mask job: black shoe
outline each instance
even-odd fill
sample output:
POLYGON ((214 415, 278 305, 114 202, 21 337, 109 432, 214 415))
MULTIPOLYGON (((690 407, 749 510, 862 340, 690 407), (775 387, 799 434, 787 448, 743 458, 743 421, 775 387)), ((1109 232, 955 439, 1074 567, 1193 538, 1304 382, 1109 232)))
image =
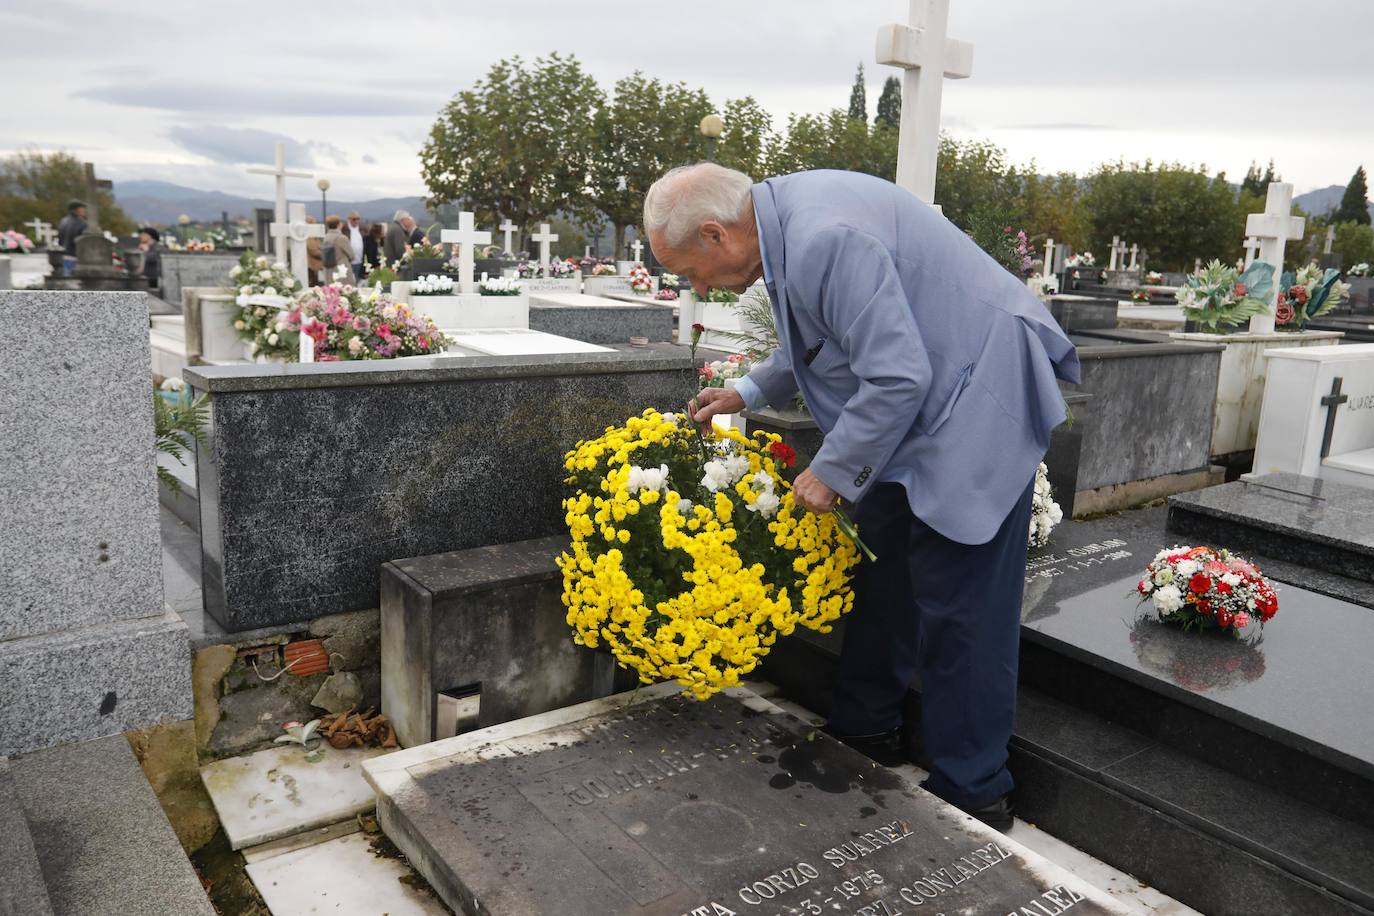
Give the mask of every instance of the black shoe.
POLYGON ((861 735, 844 735, 836 733, 828 724, 820 730, 882 766, 893 767, 905 764, 907 760, 903 751, 900 726, 886 731, 861 735))
MULTIPOLYGON (((992 801, 976 808, 971 808, 956 804, 957 807, 996 830, 1004 833, 1012 827, 1014 820, 1014 810, 1010 795, 1004 795, 992 801)), ((921 788, 938 797, 944 798, 929 787, 929 780, 925 780, 920 784, 921 788)))

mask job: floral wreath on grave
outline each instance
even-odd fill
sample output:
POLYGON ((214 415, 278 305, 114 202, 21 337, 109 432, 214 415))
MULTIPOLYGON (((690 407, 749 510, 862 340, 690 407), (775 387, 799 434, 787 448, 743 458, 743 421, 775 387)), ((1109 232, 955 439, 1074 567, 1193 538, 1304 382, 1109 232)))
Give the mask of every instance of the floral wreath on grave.
POLYGON ((652 279, 648 270, 641 264, 636 264, 630 270, 628 276, 630 288, 635 292, 646 294, 652 291, 652 279))
POLYGON ((1257 622, 1261 628, 1278 612, 1276 589, 1256 565, 1226 551, 1208 547, 1175 546, 1159 552, 1147 568, 1137 587, 1141 602, 1150 600, 1161 621, 1179 626, 1184 630, 1221 630, 1235 634, 1257 622))
POLYGON ((1352 266, 1347 272, 1347 277, 1357 277, 1362 278, 1370 275, 1371 271, 1371 265, 1367 262, 1361 262, 1352 266))
POLYGON ((215 244, 213 240, 189 239, 183 248, 187 252, 211 252, 215 251, 215 244))
POLYGON ((547 269, 537 262, 526 260, 520 261, 516 268, 519 279, 571 279, 576 278, 578 270, 578 263, 572 259, 552 259, 549 264, 547 269))
POLYGON ((238 311, 233 324, 240 337, 251 343, 251 356, 278 356, 284 359, 288 354, 288 350, 269 338, 277 337, 275 327, 278 311, 289 304, 301 285, 285 265, 248 250, 241 255, 239 264, 229 270, 230 283, 237 288, 236 303, 238 311))
POLYGON ((1184 311, 1186 317, 1211 332, 1218 333, 1221 325, 1234 326, 1244 323, 1251 317, 1267 313, 1269 296, 1273 289, 1274 268, 1265 262, 1257 260, 1241 272, 1214 259, 1197 275, 1188 277, 1177 293, 1177 303, 1184 311))
POLYGON ((560 558, 568 620, 577 643, 594 648, 603 645, 645 684, 674 678, 700 700, 740 683, 740 678, 755 669, 780 636, 790 635, 798 625, 825 633, 854 604, 848 581, 862 546, 850 521, 840 512, 817 516, 796 506, 785 472, 796 455, 776 434, 757 433, 750 438, 731 428, 703 437, 684 414, 666 414, 650 409, 599 437, 579 443, 565 458, 572 494, 563 502, 572 545, 560 558))
POLYGON ((1148 290, 1137 288, 1131 292, 1131 301, 1135 303, 1143 303, 1148 304, 1151 300, 1151 295, 1148 290))
POLYGON ((32 242, 26 235, 11 229, 0 232, 0 251, 7 252, 18 251, 22 253, 29 253, 34 247, 32 242))
POLYGON ((1155 271, 1150 271, 1146 274, 1145 281, 1146 285, 1163 285, 1165 279, 1162 273, 1155 271))
POLYGON ((1063 510, 1054 499, 1048 476, 1047 465, 1042 461, 1037 468, 1034 485, 1032 511, 1030 522, 1028 546, 1031 550, 1048 544, 1050 533, 1063 520, 1063 510))
POLYGON ((481 280, 478 285, 479 293, 483 296, 517 296, 522 294, 522 283, 517 279, 502 277, 481 280))
POLYGON ((1081 253, 1076 253, 1068 257, 1065 261, 1065 266, 1069 268, 1088 267, 1096 266, 1095 257, 1089 250, 1081 253))
POLYGON ((1339 279, 1339 271, 1334 269, 1323 269, 1314 262, 1295 272, 1283 272, 1280 282, 1280 289, 1275 314, 1276 325, 1283 327, 1291 327, 1301 330, 1311 319, 1322 316, 1348 297, 1351 286, 1339 279))
POLYGON ((362 291, 351 285, 333 284, 309 289, 288 309, 283 309, 277 316, 269 341, 283 359, 297 359, 300 333, 312 336, 316 361, 369 360, 424 355, 442 351, 447 343, 444 336, 429 316, 414 311, 410 305, 397 302, 390 296, 373 291, 362 291))
POLYGON ((732 354, 724 360, 706 362, 697 370, 700 384, 704 387, 724 388, 727 380, 738 379, 747 375, 750 367, 745 356, 741 354, 732 354))

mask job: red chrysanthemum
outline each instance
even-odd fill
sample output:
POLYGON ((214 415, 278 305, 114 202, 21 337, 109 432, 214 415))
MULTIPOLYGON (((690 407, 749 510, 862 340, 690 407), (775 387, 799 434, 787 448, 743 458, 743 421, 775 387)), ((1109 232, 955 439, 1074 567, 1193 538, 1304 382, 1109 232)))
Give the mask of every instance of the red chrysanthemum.
POLYGON ((796 455, 795 450, 791 447, 781 441, 772 443, 769 447, 769 451, 772 456, 781 463, 784 468, 790 468, 795 461, 796 455))
POLYGON ((1212 581, 1208 576, 1203 573, 1198 573, 1193 575, 1189 581, 1189 589, 1195 594, 1200 595, 1204 594, 1212 588, 1212 581))
POLYGON ((700 323, 694 323, 692 326, 692 330, 698 333, 703 333, 706 329, 704 325, 700 323))

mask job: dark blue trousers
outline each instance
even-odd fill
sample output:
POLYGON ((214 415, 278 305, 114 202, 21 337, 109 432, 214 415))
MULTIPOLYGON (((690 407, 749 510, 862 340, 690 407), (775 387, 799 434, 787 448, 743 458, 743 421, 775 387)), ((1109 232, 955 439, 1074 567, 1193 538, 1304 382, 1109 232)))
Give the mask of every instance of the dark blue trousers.
POLYGON ((901 725, 903 697, 915 673, 920 672, 923 742, 931 764, 930 789, 957 806, 978 807, 1012 790, 1012 779, 1006 765, 1015 711, 1020 620, 1033 489, 1033 479, 992 540, 980 545, 963 545, 941 535, 913 515, 901 484, 877 484, 852 512, 863 538, 879 560, 861 563, 854 577, 855 609, 848 615, 829 725, 840 734, 871 734, 901 725))

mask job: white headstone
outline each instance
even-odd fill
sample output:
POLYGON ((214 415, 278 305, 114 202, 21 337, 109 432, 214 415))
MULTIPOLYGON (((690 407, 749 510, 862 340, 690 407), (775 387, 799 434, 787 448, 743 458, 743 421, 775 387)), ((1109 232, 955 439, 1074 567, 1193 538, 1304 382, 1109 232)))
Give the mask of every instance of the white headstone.
POLYGON ((518 228, 508 217, 498 228, 504 235, 503 250, 508 253, 513 253, 512 240, 512 235, 518 228))
POLYGON ((633 254, 633 258, 636 263, 642 263, 643 244, 637 237, 630 247, 633 254))
POLYGON ((1108 269, 1113 271, 1118 269, 1118 255, 1120 243, 1120 236, 1113 236, 1110 248, 1110 256, 1108 269))
POLYGON ((589 245, 584 247, 584 259, 590 259, 591 255, 591 246, 589 245))
POLYGON ((973 45, 947 38, 949 0, 910 0, 908 24, 892 24, 881 27, 877 35, 876 53, 878 64, 897 66, 904 69, 896 183, 933 206, 935 185, 943 78, 968 78, 972 73, 973 45))
MULTIPOLYGON (((274 224, 287 224, 287 214, 286 186, 285 181, 287 177, 312 178, 314 173, 287 170, 285 166, 285 143, 280 141, 276 143, 274 168, 258 167, 250 167, 247 171, 254 174, 267 174, 275 177, 275 197, 274 224)), ((275 248, 273 253, 277 261, 284 261, 286 256, 285 248, 286 238, 277 236, 274 231, 273 237, 282 243, 283 248, 275 248)))
POLYGON ((540 248, 540 257, 539 261, 540 267, 547 271, 551 256, 551 243, 559 239, 559 235, 551 233, 549 223, 541 223, 539 231, 531 235, 531 240, 537 242, 540 248))
POLYGON ((1254 474, 1285 472, 1374 488, 1374 344, 1349 344, 1266 349, 1267 374, 1254 459, 1254 474))
POLYGON ((1054 275, 1055 245, 1053 238, 1048 238, 1046 242, 1044 263, 1042 269, 1042 276, 1047 278, 1054 275))
POLYGON ((1258 258, 1259 248, 1259 240, 1252 236, 1250 236, 1245 239, 1243 244, 1244 248, 1243 268, 1247 268, 1258 258))
POLYGON ((464 211, 459 213, 459 226, 457 230, 441 229, 440 242, 459 245, 460 293, 469 294, 476 292, 476 283, 474 279, 475 263, 475 246, 479 244, 489 244, 491 240, 491 232, 475 230, 475 213, 464 211))
POLYGON ((1284 182, 1271 182, 1268 188, 1265 212, 1249 214, 1245 231, 1259 240, 1259 258, 1275 268, 1275 281, 1269 301, 1270 310, 1266 314, 1251 317, 1248 330, 1253 333, 1270 333, 1275 330, 1274 313, 1279 291, 1278 275, 1283 269, 1286 241, 1302 239, 1305 228, 1305 219, 1291 216, 1293 184, 1284 182))
POLYGON ((322 224, 307 222, 304 203, 292 202, 289 209, 290 220, 281 222, 274 222, 269 226, 272 237, 276 240, 276 249, 278 260, 283 260, 283 253, 289 244, 290 258, 290 269, 303 288, 308 284, 308 255, 307 242, 310 237, 323 238, 325 230, 322 224))

